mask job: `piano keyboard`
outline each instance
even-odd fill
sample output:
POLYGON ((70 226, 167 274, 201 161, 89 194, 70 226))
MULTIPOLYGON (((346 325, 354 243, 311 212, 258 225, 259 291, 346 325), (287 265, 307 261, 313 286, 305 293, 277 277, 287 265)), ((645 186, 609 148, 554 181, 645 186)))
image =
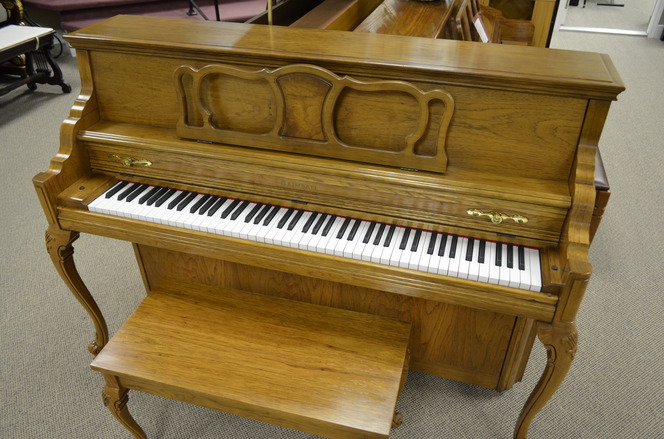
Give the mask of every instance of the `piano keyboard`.
POLYGON ((430 231, 255 202, 124 181, 120 181, 88 205, 90 211, 277 245, 432 273, 534 291, 541 291, 540 255, 538 249, 451 234, 430 231))

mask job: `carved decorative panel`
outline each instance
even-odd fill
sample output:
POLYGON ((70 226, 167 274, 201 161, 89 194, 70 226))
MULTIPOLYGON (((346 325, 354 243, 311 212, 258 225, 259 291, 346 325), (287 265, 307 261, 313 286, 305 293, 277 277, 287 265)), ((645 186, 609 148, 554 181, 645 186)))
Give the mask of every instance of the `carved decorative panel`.
POLYGON ((384 80, 361 81, 347 76, 341 77, 323 68, 312 65, 296 64, 275 69, 247 70, 225 65, 209 65, 199 69, 183 66, 176 70, 175 77, 180 100, 180 115, 176 130, 181 137, 227 144, 262 148, 385 165, 418 169, 444 173, 447 165, 445 145, 448 128, 454 111, 454 101, 448 92, 438 89, 425 91, 406 81, 384 80))

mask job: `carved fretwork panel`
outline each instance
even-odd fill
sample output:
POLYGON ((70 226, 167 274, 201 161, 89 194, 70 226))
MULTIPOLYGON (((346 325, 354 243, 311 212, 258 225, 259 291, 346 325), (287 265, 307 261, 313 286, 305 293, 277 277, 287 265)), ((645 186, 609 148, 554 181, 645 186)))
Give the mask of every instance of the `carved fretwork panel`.
POLYGON ((180 115, 177 126, 177 134, 185 138, 350 160, 397 167, 405 167, 444 173, 447 166, 445 147, 448 128, 454 111, 454 101, 450 94, 440 89, 424 91, 409 82, 388 80, 362 81, 346 76, 341 77, 321 67, 301 64, 273 69, 247 70, 225 65, 209 65, 199 69, 184 65, 176 70, 175 77, 180 100, 180 115))

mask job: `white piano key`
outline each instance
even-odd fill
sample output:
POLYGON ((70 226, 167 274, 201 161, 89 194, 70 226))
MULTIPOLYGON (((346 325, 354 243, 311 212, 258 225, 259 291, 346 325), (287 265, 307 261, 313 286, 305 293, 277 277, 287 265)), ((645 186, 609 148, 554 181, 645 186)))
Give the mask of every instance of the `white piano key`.
POLYGON ((431 260, 432 255, 428 254, 428 249, 433 232, 423 231, 420 246, 418 250, 421 254, 417 265, 414 269, 427 272, 429 271, 429 264, 431 260))
MULTIPOLYGON (((408 268, 412 254, 411 247, 415 237, 415 230, 411 228, 409 231, 407 240, 403 249, 401 249, 401 245, 403 242, 403 236, 399 243, 397 248, 398 254, 394 255, 395 259, 399 258, 398 259, 398 266, 404 268, 408 268)), ((406 234, 406 230, 404 230, 404 235, 406 234)))
POLYGON ((510 270, 507 266, 507 244, 503 243, 501 247, 502 251, 502 263, 500 267, 499 284, 505 286, 509 286, 510 274, 510 270))
POLYGON ((319 241, 316 247, 316 251, 323 253, 330 254, 334 254, 334 241, 333 241, 336 237, 337 233, 344 222, 346 218, 344 217, 336 217, 331 227, 327 233, 319 241))
POLYGON ((493 264, 495 256, 495 243, 487 241, 486 243, 485 252, 484 263, 479 264, 479 270, 478 281, 486 283, 489 283, 491 265, 493 264))
POLYGON ((529 248, 524 248, 524 270, 520 270, 520 282, 518 288, 522 289, 529 290, 531 286, 531 263, 530 259, 529 248))
POLYGON ((366 247, 370 242, 364 243, 364 239, 369 229, 371 222, 369 221, 362 221, 356 233, 355 241, 355 245, 344 250, 350 254, 347 257, 358 260, 362 260, 362 256, 366 247))
MULTIPOLYGON (((478 261, 479 255, 480 240, 475 238, 473 245, 472 259, 469 263, 468 270, 468 274, 467 279, 476 281, 479 279, 480 265, 478 261)), ((470 241, 473 238, 469 238, 470 241)))
MULTIPOLYGON (((454 258, 451 257, 449 251, 445 252, 449 259, 448 275, 454 277, 459 277, 459 268, 461 261, 461 254, 465 248, 464 243, 465 238, 461 237, 457 237, 457 242, 456 249, 454 253, 454 258)), ((454 242, 453 238, 450 245, 454 242)), ((448 241, 450 238, 448 236, 448 241)))
POLYGON ((531 282, 530 291, 541 291, 542 287, 541 277, 540 254, 538 250, 532 249, 528 249, 530 254, 531 272, 531 282))
POLYGON ((384 251, 381 257, 381 262, 387 265, 398 266, 399 262, 399 258, 397 256, 398 249, 404 233, 406 229, 403 227, 396 227, 392 237, 388 246, 384 251))

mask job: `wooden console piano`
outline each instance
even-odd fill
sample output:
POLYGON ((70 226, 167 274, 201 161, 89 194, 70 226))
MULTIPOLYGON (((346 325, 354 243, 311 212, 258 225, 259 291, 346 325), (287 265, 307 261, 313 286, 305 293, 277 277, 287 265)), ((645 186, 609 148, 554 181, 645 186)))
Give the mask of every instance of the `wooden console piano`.
POLYGON ((137 439, 147 437, 126 410, 128 389, 141 390, 333 438, 388 437, 394 406, 408 369, 502 391, 521 379, 536 336, 548 350, 548 363, 516 423, 514 438, 525 438, 531 422, 562 382, 576 353, 575 317, 591 274, 588 256, 590 222, 593 213, 595 154, 610 104, 624 88, 608 56, 599 54, 325 30, 119 16, 67 35, 78 54, 82 91, 61 129, 59 150, 46 171, 35 176, 34 183, 48 221, 47 248, 57 270, 94 321, 96 336, 88 348, 95 358, 91 367, 104 373, 104 402, 137 439), (148 297, 111 340, 101 311, 75 268, 72 243, 83 232, 132 242, 148 297))

